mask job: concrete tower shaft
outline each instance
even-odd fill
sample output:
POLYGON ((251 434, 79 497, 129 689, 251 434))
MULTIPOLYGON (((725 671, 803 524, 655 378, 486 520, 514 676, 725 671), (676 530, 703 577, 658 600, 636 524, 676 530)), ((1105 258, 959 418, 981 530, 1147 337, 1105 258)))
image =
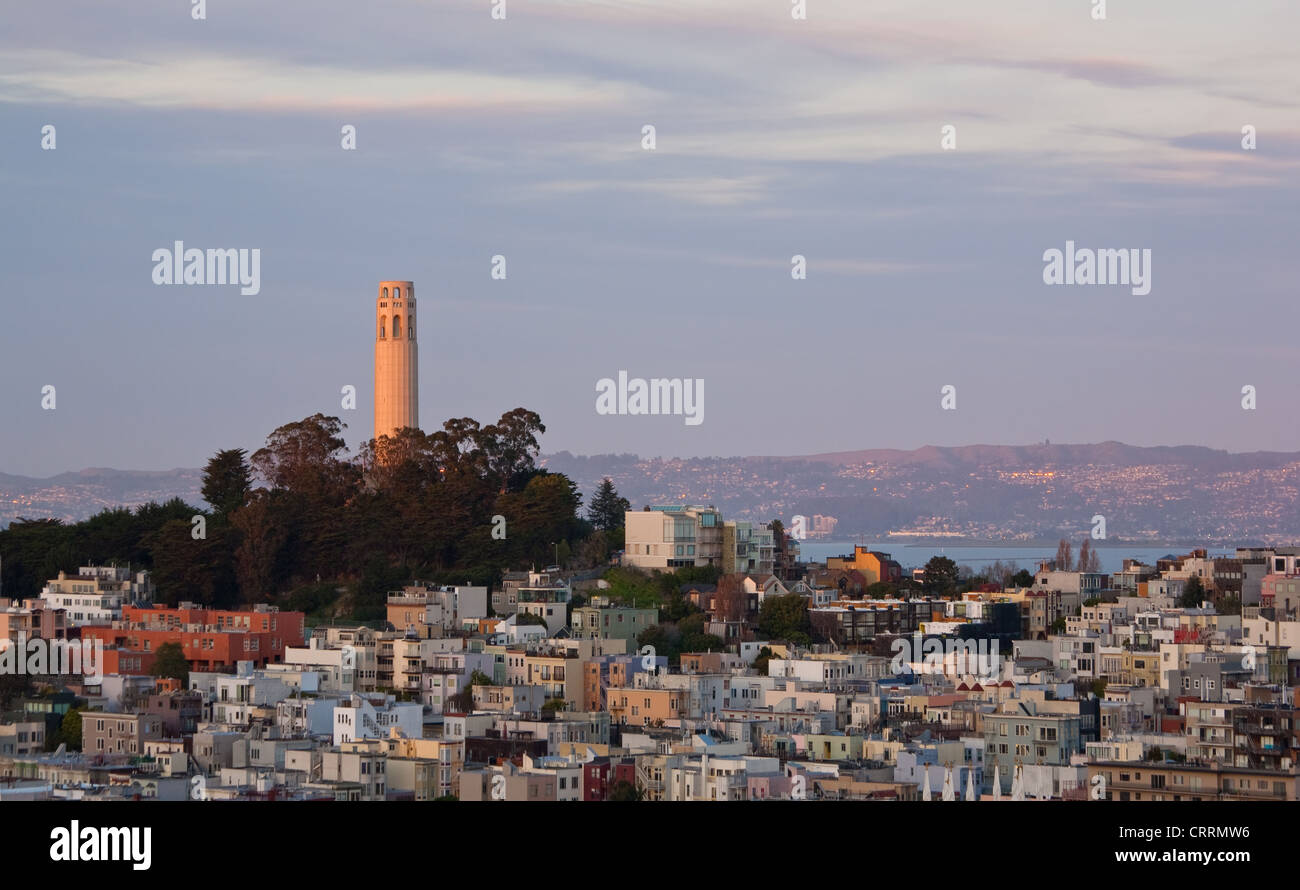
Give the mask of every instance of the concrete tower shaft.
POLYGON ((393 434, 404 427, 418 427, 418 383, 417 316, 413 282, 397 280, 380 282, 376 304, 374 404, 374 437, 393 434))

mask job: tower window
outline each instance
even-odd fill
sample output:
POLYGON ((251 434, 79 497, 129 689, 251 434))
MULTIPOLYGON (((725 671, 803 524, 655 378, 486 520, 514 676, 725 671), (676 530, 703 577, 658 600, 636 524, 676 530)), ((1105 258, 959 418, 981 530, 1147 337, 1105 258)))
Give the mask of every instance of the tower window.
POLYGON ((393 315, 393 324, 392 329, 394 338, 401 338, 401 319, 400 315, 393 315))
POLYGON ((394 299, 401 299, 401 287, 394 287, 392 292, 394 299))
POLYGON ((407 329, 408 333, 408 339, 414 340, 415 336, 414 329, 414 323, 413 318, 408 317, 407 329))
POLYGON ((387 320, 386 316, 381 316, 380 320, 379 335, 381 339, 386 337, 386 330, 387 320))
POLYGON ((389 294, 388 291, 388 287, 381 288, 382 298, 387 299, 389 294))

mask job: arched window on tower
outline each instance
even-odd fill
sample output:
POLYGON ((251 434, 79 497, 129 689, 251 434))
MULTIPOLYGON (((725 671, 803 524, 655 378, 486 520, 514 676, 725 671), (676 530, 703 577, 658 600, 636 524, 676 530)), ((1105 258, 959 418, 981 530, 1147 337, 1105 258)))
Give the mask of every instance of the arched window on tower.
POLYGON ((413 340, 415 339, 414 324, 414 316, 408 315, 407 327, 408 339, 413 340))
POLYGON ((380 316, 379 337, 382 339, 386 338, 387 316, 380 316))
POLYGON ((395 287, 392 289, 393 299, 397 300, 401 299, 402 293, 400 287, 395 287))
POLYGON ((396 339, 400 339, 401 335, 401 316, 396 314, 393 317, 393 324, 392 328, 393 332, 393 337, 396 339))
POLYGON ((381 289, 382 297, 384 300, 388 299, 388 289, 389 288, 385 287, 381 289))

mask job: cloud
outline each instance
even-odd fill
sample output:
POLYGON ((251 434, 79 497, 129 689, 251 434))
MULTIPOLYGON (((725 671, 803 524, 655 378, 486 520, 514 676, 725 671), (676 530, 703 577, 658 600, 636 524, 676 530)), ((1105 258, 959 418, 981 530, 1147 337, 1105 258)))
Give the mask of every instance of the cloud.
POLYGON ((413 67, 369 68, 314 65, 249 57, 212 54, 180 57, 155 56, 132 61, 45 50, 4 50, 0 52, 0 101, 38 103, 103 104, 120 103, 158 109, 182 108, 263 112, 482 110, 509 109, 512 114, 580 108, 607 108, 631 101, 643 101, 652 91, 615 80, 578 76, 512 76, 476 71, 413 67))

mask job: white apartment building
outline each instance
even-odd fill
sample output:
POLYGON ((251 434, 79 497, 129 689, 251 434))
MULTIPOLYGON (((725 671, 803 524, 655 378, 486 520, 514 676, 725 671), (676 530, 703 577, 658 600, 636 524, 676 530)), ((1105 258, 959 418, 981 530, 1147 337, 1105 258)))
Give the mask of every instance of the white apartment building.
POLYGON ((383 739, 389 737, 389 727, 398 726, 407 737, 418 738, 423 737, 423 705, 418 702, 397 702, 393 696, 365 696, 354 694, 334 708, 333 731, 333 742, 336 746, 363 739, 383 739))
POLYGON ((625 516, 626 543, 623 559, 624 564, 643 568, 669 570, 687 566, 723 565, 723 522, 720 511, 711 507, 677 505, 651 506, 643 511, 626 511, 625 516))
POLYGON ((61 571, 57 578, 48 581, 40 596, 51 608, 65 610, 67 623, 74 626, 95 624, 105 625, 121 618, 122 605, 153 602, 154 588, 147 572, 131 573, 130 568, 114 566, 82 566, 75 577, 61 571))

